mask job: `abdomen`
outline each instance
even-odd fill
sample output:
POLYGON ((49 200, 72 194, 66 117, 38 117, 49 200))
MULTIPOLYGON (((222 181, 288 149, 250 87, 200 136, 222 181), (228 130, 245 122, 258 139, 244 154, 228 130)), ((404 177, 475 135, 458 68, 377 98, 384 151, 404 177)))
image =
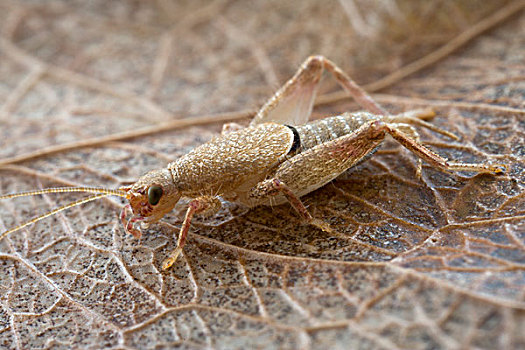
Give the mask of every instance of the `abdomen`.
POLYGON ((341 115, 322 119, 299 126, 295 127, 300 137, 300 145, 299 152, 309 149, 315 146, 335 139, 348 134, 351 134, 364 124, 370 121, 377 120, 382 117, 365 112, 357 112, 355 113, 345 113, 341 115))

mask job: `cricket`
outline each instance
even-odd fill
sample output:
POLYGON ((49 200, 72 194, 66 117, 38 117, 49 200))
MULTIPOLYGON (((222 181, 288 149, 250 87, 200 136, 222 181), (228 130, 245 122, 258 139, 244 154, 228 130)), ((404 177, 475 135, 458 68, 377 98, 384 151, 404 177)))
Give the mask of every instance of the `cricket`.
POLYGON ((1 233, 0 240, 9 234, 66 209, 107 196, 120 196, 129 202, 123 208, 119 216, 125 231, 139 239, 142 234, 139 226, 146 227, 157 222, 174 207, 182 197, 190 199, 180 230, 176 247, 162 263, 162 269, 168 269, 174 264, 184 248, 194 214, 213 214, 221 208, 221 199, 241 204, 249 208, 261 205, 278 205, 288 202, 305 222, 326 230, 328 226, 312 217, 300 198, 332 181, 341 174, 372 156, 388 135, 417 156, 416 177, 421 175, 423 161, 445 172, 466 171, 494 174, 502 174, 507 170, 503 164, 466 163, 449 161, 424 146, 415 127, 422 127, 456 140, 455 135, 426 121, 435 115, 431 109, 416 110, 391 115, 334 63, 323 56, 310 56, 297 71, 261 108, 247 127, 232 123, 224 124, 221 135, 198 147, 161 169, 151 171, 142 176, 133 185, 112 189, 89 187, 64 187, 1 195, 0 199, 51 193, 77 192, 92 193, 90 196, 65 205, 1 233), (320 79, 326 69, 348 93, 365 111, 343 114, 309 122, 320 79))

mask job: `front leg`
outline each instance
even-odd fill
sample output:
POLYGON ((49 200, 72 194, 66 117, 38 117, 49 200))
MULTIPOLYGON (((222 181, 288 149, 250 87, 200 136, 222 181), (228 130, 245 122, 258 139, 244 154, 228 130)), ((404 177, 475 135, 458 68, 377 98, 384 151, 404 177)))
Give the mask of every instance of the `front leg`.
POLYGON ((188 234, 192 219, 195 214, 213 213, 219 210, 221 206, 220 200, 216 197, 207 196, 203 196, 194 199, 189 203, 183 223, 180 230, 176 249, 171 252, 168 258, 165 259, 162 264, 162 269, 165 270, 171 267, 175 262, 182 251, 186 241, 187 234, 188 234))

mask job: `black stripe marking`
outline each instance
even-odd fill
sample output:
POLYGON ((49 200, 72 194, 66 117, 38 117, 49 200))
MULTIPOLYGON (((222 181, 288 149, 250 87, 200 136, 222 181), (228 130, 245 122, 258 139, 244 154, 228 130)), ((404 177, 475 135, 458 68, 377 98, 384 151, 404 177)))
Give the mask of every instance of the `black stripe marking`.
POLYGON ((301 146, 300 136, 296 128, 292 126, 288 125, 284 125, 286 126, 292 130, 294 136, 292 146, 289 152, 289 154, 291 153, 295 153, 301 146))

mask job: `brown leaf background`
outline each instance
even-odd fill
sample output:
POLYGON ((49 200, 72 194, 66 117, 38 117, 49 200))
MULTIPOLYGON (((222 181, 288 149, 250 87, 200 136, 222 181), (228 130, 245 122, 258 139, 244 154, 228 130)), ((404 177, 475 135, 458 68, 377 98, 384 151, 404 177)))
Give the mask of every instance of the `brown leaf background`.
MULTIPOLYGON (((502 162, 510 168, 507 175, 499 177, 470 174, 445 174, 425 165, 422 179, 416 179, 414 157, 390 141, 370 161, 340 176, 337 180, 304 198, 314 216, 330 223, 338 231, 330 235, 300 221, 289 205, 245 211, 231 204, 216 216, 196 220, 182 259, 168 272, 160 272, 160 263, 174 247, 184 204, 162 222, 148 229, 140 242, 124 234, 117 218, 120 201, 109 198, 75 208, 13 234, 0 242, 0 343, 3 348, 243 348, 250 347, 292 349, 341 348, 450 348, 516 349, 525 347, 525 190, 524 162, 525 152, 525 20, 522 1, 280 1, 19 1, 0 0, 0 193, 68 185, 93 185, 114 188, 166 163, 219 133, 219 120, 240 118, 261 104, 310 54, 324 54, 371 90, 383 89, 375 98, 393 112, 431 105, 439 114, 433 122, 461 136, 458 142, 423 131, 425 144, 451 160, 502 162), (179 118, 186 118, 196 125, 180 129, 179 118)), ((0 202, 0 230, 6 229, 79 196, 48 195, 0 202)), ((324 80, 317 117, 358 109, 329 78, 324 80)))

